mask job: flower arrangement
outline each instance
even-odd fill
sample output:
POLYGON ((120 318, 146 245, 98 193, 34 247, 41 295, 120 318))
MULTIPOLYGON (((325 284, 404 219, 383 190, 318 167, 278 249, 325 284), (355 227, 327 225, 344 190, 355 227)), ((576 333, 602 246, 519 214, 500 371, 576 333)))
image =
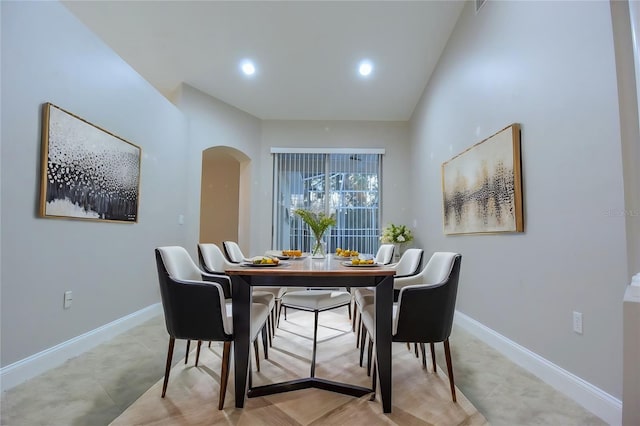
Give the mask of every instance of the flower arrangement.
POLYGON ((413 240, 413 236, 409 228, 404 225, 390 224, 383 228, 382 233, 380 239, 382 243, 405 243, 409 242, 413 240))
POLYGON ((309 226, 315 237, 316 241, 312 250, 312 255, 324 256, 324 248, 321 241, 324 234, 329 227, 336 225, 335 215, 328 215, 323 212, 316 213, 303 209, 297 209, 293 212, 301 217, 304 222, 309 226))

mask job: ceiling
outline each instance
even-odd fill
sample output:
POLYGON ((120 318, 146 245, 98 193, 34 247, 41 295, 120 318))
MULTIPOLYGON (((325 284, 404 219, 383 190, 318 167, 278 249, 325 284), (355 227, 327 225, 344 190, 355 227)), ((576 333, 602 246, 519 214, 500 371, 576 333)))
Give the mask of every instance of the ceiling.
POLYGON ((403 121, 409 120, 465 3, 461 1, 93 1, 63 1, 64 5, 160 92, 168 98, 182 82, 262 119, 307 120, 350 120, 403 121), (251 77, 242 76, 238 65, 247 57, 256 63, 257 72, 251 77), (369 78, 361 78, 357 72, 359 62, 365 58, 373 61, 374 69, 369 78))

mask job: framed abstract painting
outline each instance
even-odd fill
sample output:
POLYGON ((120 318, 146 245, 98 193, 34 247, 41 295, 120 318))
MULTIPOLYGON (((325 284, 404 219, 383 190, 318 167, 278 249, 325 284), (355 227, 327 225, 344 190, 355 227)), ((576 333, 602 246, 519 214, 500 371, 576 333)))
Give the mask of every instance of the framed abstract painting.
POLYGON ((39 212, 41 217, 136 223, 138 219, 139 188, 141 159, 141 148, 51 103, 45 103, 43 110, 41 188, 39 212))
POLYGON ((443 218, 443 230, 446 235, 461 234, 514 232, 524 232, 520 139, 520 124, 512 124, 484 140, 474 145, 442 164, 443 218))

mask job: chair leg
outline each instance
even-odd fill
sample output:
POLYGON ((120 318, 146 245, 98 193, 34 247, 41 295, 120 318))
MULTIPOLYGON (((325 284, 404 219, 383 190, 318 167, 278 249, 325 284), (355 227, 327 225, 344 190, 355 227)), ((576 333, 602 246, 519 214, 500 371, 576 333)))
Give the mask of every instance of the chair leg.
POLYGON ((410 344, 409 342, 406 342, 407 348, 410 352, 411 349, 410 344))
POLYGON ((175 337, 170 337, 169 342, 167 357, 165 371, 163 386, 161 398, 165 398, 166 390, 168 383, 169 376, 170 374, 172 357, 174 348, 175 341, 175 337))
POLYGON ((370 337, 369 341, 368 350, 367 372, 368 376, 370 374, 371 370, 372 359, 373 351, 373 339, 370 337))
MULTIPOLYGON (((279 328, 279 324, 281 315, 282 307, 282 302, 281 300, 277 302, 277 306, 276 325, 276 329, 279 328)), ((275 333, 274 334, 275 336, 275 333)))
POLYGON ((222 411, 224 404, 229 373, 229 363, 230 355, 231 341, 225 341, 223 350, 222 363, 220 378, 221 378, 220 389, 219 402, 218 409, 222 411))
POLYGON ((416 358, 419 358, 418 347, 418 346, 417 342, 414 342, 414 350, 416 358))
POLYGON ((360 352, 360 357, 361 361, 360 364, 361 368, 363 366, 362 361, 364 357, 365 346, 366 340, 368 336, 367 335, 366 328, 365 330, 363 326, 359 329, 360 340, 359 344, 360 352))
POLYGON ((268 342, 269 346, 272 347, 272 324, 271 311, 267 317, 267 321, 266 323, 268 342))
POLYGON ((259 354, 258 345, 257 339, 253 341, 255 358, 256 360, 256 369, 259 373, 260 371, 259 354))
POLYGON ((377 382, 377 364, 374 359, 373 363, 372 374, 372 385, 373 393, 370 399, 372 401, 376 400, 375 399, 377 382))
POLYGON ((269 337, 269 341, 271 348, 273 345, 272 341, 275 337, 276 321, 277 307, 277 303, 276 303, 271 311, 270 316, 270 321, 271 325, 269 337))
POLYGON ((356 319, 358 315, 357 303, 354 303, 354 311, 352 319, 352 332, 354 332, 355 334, 356 328, 356 319))
POLYGON ((198 340, 197 347, 196 359, 195 364, 196 368, 198 365, 199 359, 202 342, 201 340, 198 340))
POLYGON ((264 353, 265 360, 268 359, 268 343, 267 343, 269 331, 269 325, 265 324, 262 329, 262 337, 264 353))
POLYGON ((433 342, 431 342, 430 345, 430 349, 432 358, 433 372, 436 373, 436 359, 435 350, 435 346, 433 342))
POLYGON ((356 327, 357 327, 356 346, 356 348, 358 348, 360 344, 362 328, 363 327, 362 324, 361 315, 360 313, 358 320, 356 327))
POLYGON ((426 357, 425 344, 422 342, 421 341, 420 346, 422 356, 422 360, 423 368, 426 369, 427 367, 426 361, 426 357))
POLYGON ((348 316, 351 321, 352 317, 351 304, 347 305, 348 307, 348 316))
MULTIPOLYGON (((317 340, 318 318, 319 313, 316 309, 316 311, 314 311, 315 316, 314 323, 314 333, 313 344, 312 357, 311 366, 310 377, 315 377, 315 372, 316 354, 317 340)), ((285 309, 285 314, 286 312, 286 307, 285 309)))
POLYGON ((187 364, 188 360, 189 353, 190 349, 190 340, 187 340, 186 348, 185 361, 185 365, 187 364))
POLYGON ((452 363, 448 338, 444 342, 445 355, 448 373, 451 391, 453 402, 456 402, 456 396, 455 389, 453 372, 452 363))

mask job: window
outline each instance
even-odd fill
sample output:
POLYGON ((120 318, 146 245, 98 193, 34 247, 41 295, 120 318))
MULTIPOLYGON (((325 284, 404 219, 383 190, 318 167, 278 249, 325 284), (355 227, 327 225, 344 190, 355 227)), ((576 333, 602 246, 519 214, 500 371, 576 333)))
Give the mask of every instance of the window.
POLYGON ((309 251, 313 240, 308 228, 294 212, 298 208, 335 215, 337 223, 325 236, 328 252, 333 252, 337 248, 357 250, 363 253, 375 254, 379 246, 380 224, 380 186, 382 150, 351 150, 336 152, 278 152, 274 148, 274 178, 273 247, 309 251))

